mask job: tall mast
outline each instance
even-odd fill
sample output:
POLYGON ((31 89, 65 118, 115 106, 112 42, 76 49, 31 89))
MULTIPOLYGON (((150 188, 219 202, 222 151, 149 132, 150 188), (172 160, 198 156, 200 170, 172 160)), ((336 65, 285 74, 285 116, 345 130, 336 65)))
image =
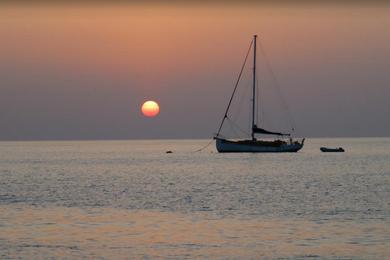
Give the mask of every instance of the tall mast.
POLYGON ((254 53, 253 62, 253 81, 252 100, 252 130, 251 134, 252 140, 255 140, 255 135, 254 131, 255 123, 255 118, 256 102, 255 98, 256 94, 256 43, 257 35, 254 35, 253 43, 254 45, 254 49, 253 55, 254 53))

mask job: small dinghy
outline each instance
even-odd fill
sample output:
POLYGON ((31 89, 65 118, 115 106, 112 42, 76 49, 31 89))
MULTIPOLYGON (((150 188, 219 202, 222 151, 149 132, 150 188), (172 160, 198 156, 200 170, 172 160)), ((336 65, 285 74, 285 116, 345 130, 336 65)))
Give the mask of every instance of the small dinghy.
POLYGON ((342 147, 336 148, 332 148, 322 147, 319 149, 323 152, 343 152, 345 151, 342 147))

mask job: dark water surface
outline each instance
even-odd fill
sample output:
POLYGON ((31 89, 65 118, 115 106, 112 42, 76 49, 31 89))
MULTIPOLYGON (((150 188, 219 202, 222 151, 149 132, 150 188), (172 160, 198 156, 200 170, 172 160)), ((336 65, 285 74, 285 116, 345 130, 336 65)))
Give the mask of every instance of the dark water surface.
POLYGON ((212 146, 200 152, 192 152, 208 142, 207 140, 104 141, 56 142, 0 142, 0 258, 64 257, 69 258, 87 257, 120 258, 206 258, 264 258, 299 259, 303 258, 336 259, 379 259, 390 258, 390 138, 309 139, 303 150, 295 154, 218 154, 212 146), (346 153, 320 153, 319 146, 344 146, 346 153), (165 150, 172 150, 173 154, 166 154, 165 150))

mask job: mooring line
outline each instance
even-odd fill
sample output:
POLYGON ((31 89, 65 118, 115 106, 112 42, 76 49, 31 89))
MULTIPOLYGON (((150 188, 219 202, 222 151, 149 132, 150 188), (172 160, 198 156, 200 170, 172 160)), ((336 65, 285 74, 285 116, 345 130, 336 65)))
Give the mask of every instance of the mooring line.
POLYGON ((201 148, 192 152, 196 153, 194 152, 199 152, 205 149, 209 146, 210 146, 210 145, 214 140, 215 139, 211 139, 206 145, 201 148))

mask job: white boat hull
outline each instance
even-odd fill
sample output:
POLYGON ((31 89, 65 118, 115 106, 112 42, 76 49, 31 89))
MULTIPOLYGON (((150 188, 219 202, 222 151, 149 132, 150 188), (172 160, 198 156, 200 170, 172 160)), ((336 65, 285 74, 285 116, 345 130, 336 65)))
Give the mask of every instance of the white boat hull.
POLYGON ((283 143, 279 145, 262 145, 264 144, 254 142, 254 143, 247 142, 247 143, 244 142, 232 141, 224 139, 216 138, 216 147, 218 152, 223 153, 247 152, 254 153, 273 153, 292 152, 296 152, 300 150, 303 146, 304 138, 300 143, 296 142, 288 143, 283 143))

